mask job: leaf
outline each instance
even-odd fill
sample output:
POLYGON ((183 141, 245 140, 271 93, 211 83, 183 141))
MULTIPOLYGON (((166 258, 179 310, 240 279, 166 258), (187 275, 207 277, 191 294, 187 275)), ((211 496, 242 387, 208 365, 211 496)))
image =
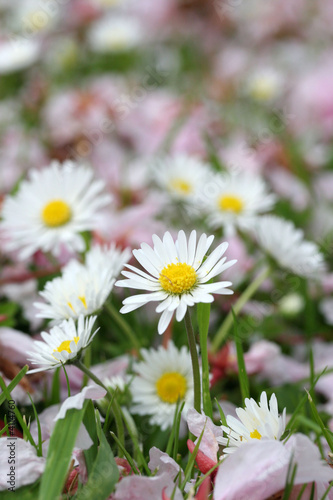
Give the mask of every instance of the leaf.
MULTIPOLYGON (((21 370, 9 384, 8 383, 7 389, 9 393, 18 385, 21 380, 26 374, 29 369, 28 365, 25 365, 21 370)), ((0 404, 1 406, 6 399, 6 397, 5 392, 4 392, 0 394, 0 404)))
POLYGON ((96 459, 98 451, 98 436, 96 426, 96 420, 95 415, 94 406, 91 400, 88 403, 87 409, 85 413, 83 418, 83 422, 93 442, 93 444, 88 450, 84 450, 84 454, 87 470, 89 475, 92 470, 93 464, 96 459))
POLYGON ((79 494, 80 500, 86 500, 107 499, 110 495, 119 479, 119 471, 110 446, 101 428, 100 422, 97 422, 97 432, 100 444, 98 450, 97 455, 87 482, 79 494))
POLYGON ((250 397, 249 390, 249 384, 244 358, 242 344, 241 340, 238 334, 237 321, 236 317, 233 310, 232 311, 234 323, 234 335, 236 347, 237 354, 238 370, 238 374, 242 398, 243 402, 245 399, 250 397))
POLYGON ((45 470, 42 477, 38 500, 58 500, 63 490, 66 479, 71 458, 72 451, 74 447, 79 428, 88 404, 86 400, 81 410, 73 409, 67 411, 65 419, 60 419, 57 421, 50 439, 45 470))

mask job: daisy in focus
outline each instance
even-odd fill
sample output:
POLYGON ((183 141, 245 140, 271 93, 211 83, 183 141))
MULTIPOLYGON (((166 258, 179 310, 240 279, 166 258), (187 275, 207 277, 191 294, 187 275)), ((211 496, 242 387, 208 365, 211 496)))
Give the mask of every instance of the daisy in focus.
POLYGON ((156 235, 151 236, 155 247, 151 248, 147 243, 141 243, 141 249, 133 250, 133 255, 147 272, 142 271, 128 264, 126 266, 130 271, 122 271, 122 274, 128 279, 115 282, 117 286, 149 291, 150 293, 131 296, 125 299, 120 312, 125 313, 132 311, 149 302, 154 301, 160 302, 156 309, 156 313, 162 313, 158 324, 158 332, 161 334, 166 330, 175 312, 177 321, 181 321, 184 317, 188 307, 200 302, 209 303, 214 301, 213 294, 229 295, 234 293, 228 287, 233 284, 228 281, 221 281, 214 283, 207 283, 213 278, 232 266, 237 260, 226 261, 226 257, 222 257, 228 246, 227 241, 221 244, 205 259, 204 259, 215 237, 202 234, 198 242, 195 230, 191 232, 188 242, 184 231, 180 230, 176 242, 169 232, 165 233, 162 240, 156 235))
POLYGON ((238 447, 245 443, 253 440, 270 439, 279 440, 285 431, 286 421, 286 409, 284 409, 282 415, 279 417, 277 400, 275 394, 272 394, 268 404, 266 391, 261 393, 259 405, 252 399, 245 398, 245 409, 237 407, 236 412, 239 420, 229 414, 226 418, 228 426, 221 426, 227 437, 218 437, 217 440, 221 445, 225 446, 223 452, 228 454, 236 451, 238 447))
POLYGON ((313 277, 325 271, 325 265, 323 257, 315 243, 305 240, 303 231, 296 228, 292 222, 285 220, 273 215, 268 215, 258 219, 254 227, 254 234, 259 245, 283 268, 297 275, 307 277, 313 277))
POLYGON ((33 303, 39 311, 36 317, 52 319, 54 323, 71 318, 77 319, 81 315, 86 316, 95 313, 102 307, 109 295, 112 289, 116 278, 125 264, 130 259, 130 252, 128 248, 123 251, 119 250, 113 245, 103 247, 96 245, 86 255, 86 263, 83 264, 76 260, 72 260, 64 267, 62 276, 47 282, 45 288, 40 294, 45 299, 46 303, 40 302, 33 303))
POLYGON ((242 172, 238 174, 218 174, 213 177, 210 182, 202 188, 201 202, 203 209, 207 214, 207 218, 208 222, 212 228, 224 227, 225 231, 227 235, 234 233, 236 228, 246 229, 249 222, 256 216, 270 210, 273 206, 275 202, 275 195, 268 192, 265 184, 261 177, 242 172))
POLYGON ((103 193, 104 185, 103 180, 94 180, 92 170, 68 161, 61 165, 55 161, 49 166, 40 171, 33 170, 30 175, 30 180, 26 180, 21 183, 17 195, 5 197, 2 209, 2 216, 3 220, 0 226, 6 238, 6 247, 8 251, 19 250, 19 256, 23 261, 32 255, 38 250, 58 255, 63 245, 70 251, 76 251, 81 252, 85 250, 85 242, 80 233, 94 228, 98 211, 110 202, 111 196, 103 193))
POLYGON ((38 365, 38 368, 30 370, 26 373, 34 373, 59 367, 66 363, 73 362, 78 359, 83 351, 92 341, 98 330, 92 331, 96 319, 96 315, 86 319, 82 316, 79 316, 77 326, 73 319, 63 321, 59 326, 54 326, 49 333, 43 331, 41 334, 43 341, 35 341, 35 352, 30 351, 27 353, 33 365, 38 365))
POLYGON ((196 199, 203 184, 207 182, 212 173, 211 168, 196 158, 180 154, 173 157, 167 157, 163 159, 159 159, 153 167, 152 174, 155 181, 159 187, 168 193, 173 200, 192 202, 191 201, 196 199))
POLYGON ((167 348, 160 346, 157 350, 153 349, 141 349, 143 361, 139 362, 134 365, 134 371, 137 375, 133 380, 130 386, 134 404, 132 408, 133 413, 141 415, 150 415, 150 424, 160 426, 162 430, 172 427, 178 400, 186 402, 182 413, 185 417, 189 408, 193 406, 193 400, 194 396, 191 358, 188 350, 184 345, 179 351, 174 345, 172 341, 170 341, 167 348))

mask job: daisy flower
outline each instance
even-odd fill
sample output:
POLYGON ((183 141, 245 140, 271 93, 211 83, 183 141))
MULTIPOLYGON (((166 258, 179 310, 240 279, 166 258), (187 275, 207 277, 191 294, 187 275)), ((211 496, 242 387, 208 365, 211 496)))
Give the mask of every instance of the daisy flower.
POLYGON ((37 302, 33 304, 39 311, 37 317, 52 319, 54 323, 67 319, 72 318, 76 319, 81 314, 85 316, 92 314, 101 308, 108 297, 113 287, 116 278, 125 263, 129 260, 130 254, 129 248, 123 251, 119 251, 114 245, 101 247, 96 245, 86 255, 86 263, 82 264, 76 260, 72 260, 64 267, 62 276, 47 282, 45 288, 40 294, 44 298, 47 303, 37 302))
POLYGON ((268 215, 257 219, 254 228, 254 234, 259 244, 280 266, 297 275, 307 277, 315 276, 324 271, 325 267, 323 257, 316 244, 305 240, 303 231, 296 228, 292 222, 280 218, 272 215, 268 215))
POLYGON ((103 194, 104 182, 100 180, 93 180, 93 171, 67 160, 62 166, 54 160, 50 166, 40 171, 35 170, 31 172, 30 179, 22 182, 16 195, 5 198, 2 209, 2 216, 3 220, 0 226, 8 239, 7 250, 18 250, 20 258, 24 260, 40 250, 58 255, 63 245, 71 251, 85 251, 85 242, 80 232, 93 229, 95 225, 97 212, 110 202, 109 194, 103 194))
POLYGON ((137 375, 133 380, 130 387, 133 398, 133 403, 132 412, 141 415, 150 415, 150 424, 160 426, 162 430, 172 427, 175 412, 178 400, 186 402, 183 411, 185 417, 189 408, 193 407, 194 396, 191 358, 188 350, 184 345, 179 351, 174 345, 172 341, 169 341, 167 348, 160 346, 157 350, 153 349, 141 349, 143 361, 135 364, 133 370, 137 375))
POLYGON ((43 341, 34 341, 35 347, 35 351, 31 351, 27 352, 29 361, 34 365, 39 365, 39 367, 29 371, 28 374, 59 367, 64 364, 72 362, 78 358, 82 352, 92 341, 98 330, 92 333, 92 329, 97 316, 84 319, 84 316, 79 316, 77 326, 73 319, 65 320, 58 326, 54 326, 49 333, 43 331, 41 334, 43 341))
POLYGON ((238 174, 216 174, 209 183, 202 187, 201 202, 203 209, 207 214, 209 224, 214 228, 224 227, 227 233, 234 234, 235 227, 246 228, 249 222, 255 216, 271 209, 275 201, 275 195, 268 193, 266 186, 261 177, 242 172, 238 174))
POLYGON ((253 440, 270 439, 279 440, 284 433, 286 424, 285 420, 286 416, 286 409, 284 409, 282 415, 279 417, 277 399, 273 393, 268 404, 266 391, 261 393, 259 406, 253 399, 245 398, 245 409, 241 408, 236 409, 238 419, 230 415, 226 417, 228 426, 221 426, 227 437, 217 437, 217 441, 224 446, 224 453, 233 453, 240 446, 245 443, 253 440))
POLYGON ((25 69, 33 64, 37 61, 41 51, 40 43, 35 40, 17 37, 16 39, 0 43, 0 74, 5 74, 25 69))
POLYGON ((168 193, 172 199, 182 201, 192 202, 201 189, 203 183, 205 183, 212 174, 210 167, 202 162, 198 159, 180 154, 173 157, 168 157, 160 159, 153 165, 152 174, 153 178, 159 187, 168 193))
POLYGON ((96 21, 91 26, 88 33, 88 42, 91 50, 101 53, 116 52, 121 52, 134 49, 144 41, 144 31, 139 21, 135 17, 119 15, 110 15, 96 21))
POLYGON ((222 257, 229 244, 225 242, 219 245, 205 260, 205 256, 215 237, 202 234, 197 244, 196 230, 192 231, 188 241, 183 230, 181 230, 175 243, 169 231, 165 233, 162 241, 156 234, 152 236, 154 247, 152 248, 146 243, 141 243, 141 249, 133 250, 133 255, 147 272, 142 271, 130 265, 125 265, 130 271, 122 271, 122 274, 128 279, 115 282, 117 286, 133 288, 149 291, 150 293, 131 296, 125 299, 120 312, 125 313, 132 311, 149 302, 154 301, 160 302, 156 309, 158 313, 162 313, 158 325, 158 331, 161 335, 170 323, 172 316, 176 311, 176 321, 181 321, 184 317, 188 307, 201 302, 209 303, 214 301, 212 293, 228 295, 234 292, 226 287, 233 284, 228 281, 222 281, 215 283, 207 283, 213 278, 234 264, 236 260, 226 262, 226 257, 222 257))

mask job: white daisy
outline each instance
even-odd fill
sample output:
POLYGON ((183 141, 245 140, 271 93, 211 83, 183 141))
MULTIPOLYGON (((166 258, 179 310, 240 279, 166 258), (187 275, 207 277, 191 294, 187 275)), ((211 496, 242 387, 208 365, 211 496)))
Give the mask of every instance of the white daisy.
POLYGON ((236 412, 239 420, 229 414, 226 418, 228 426, 221 426, 227 437, 218 437, 217 441, 224 446, 224 453, 233 453, 241 445, 252 440, 269 439, 279 440, 284 433, 286 424, 285 420, 286 416, 286 409, 284 409, 282 415, 279 417, 277 399, 273 393, 268 404, 266 392, 262 392, 259 405, 252 399, 245 398, 245 409, 237 407, 236 412))
POLYGON ((0 74, 5 74, 25 69, 33 64, 38 60, 40 53, 40 44, 36 40, 21 38, 19 37, 0 44, 0 74))
POLYGON ((40 312, 35 316, 39 317, 52 319, 53 323, 70 318, 76 318, 81 314, 85 316, 94 313, 101 308, 112 290, 115 278, 128 260, 131 252, 127 249, 123 251, 118 250, 113 244, 109 247, 94 246, 86 255, 86 263, 82 264, 76 260, 72 260, 64 267, 62 276, 47 282, 45 288, 40 294, 46 301, 46 303, 38 302, 33 304, 40 312))
POLYGON ((203 183, 207 182, 212 173, 210 166, 196 158, 180 154, 173 157, 168 157, 157 160, 152 166, 152 177, 159 187, 167 192, 173 200, 191 201, 198 195, 203 183))
POLYGON ((157 349, 141 350, 143 361, 135 364, 133 370, 137 375, 133 380, 130 387, 133 398, 133 403, 132 412, 141 415, 150 415, 150 424, 160 426, 162 430, 172 427, 177 401, 185 401, 183 415, 186 416, 188 409, 194 406, 194 398, 192 368, 191 358, 188 350, 184 345, 179 351, 170 340, 167 349, 161 346, 157 349))
POLYGON ((22 260, 26 259, 38 250, 42 250, 57 255, 60 251, 62 245, 66 246, 70 251, 85 251, 85 242, 80 232, 93 229, 95 225, 97 212, 110 202, 110 196, 103 193, 104 184, 103 180, 93 180, 93 171, 67 160, 62 166, 54 160, 50 166, 40 171, 32 171, 30 180, 23 181, 17 194, 6 198, 3 202, 1 227, 8 238, 7 250, 19 250, 19 255, 22 260))
POLYGON ((297 229, 291 221, 285 220, 273 215, 269 215, 258 218, 255 222, 254 233, 256 238, 260 246, 272 257, 276 260, 279 265, 295 274, 306 277, 314 277, 323 272, 325 268, 323 257, 315 243, 304 240, 304 235, 302 229, 297 229))
POLYGON ((266 67, 253 72, 249 77, 246 84, 246 90, 249 95, 255 99, 259 101, 270 101, 278 96, 281 92, 283 84, 283 79, 280 73, 276 69, 272 68, 266 67))
POLYGON ((207 283, 213 278, 234 264, 236 260, 226 262, 226 257, 222 257, 229 244, 225 242, 219 245, 209 256, 205 261, 204 258, 213 241, 214 237, 203 234, 196 244, 196 231, 192 231, 188 243, 184 231, 180 230, 175 243, 169 231, 165 233, 162 241, 156 234, 152 236, 154 247, 152 248, 146 243, 141 243, 141 249, 133 250, 134 256, 148 273, 140 270, 130 265, 125 266, 131 270, 121 272, 128 279, 115 282, 117 286, 146 290, 151 293, 131 296, 122 301, 124 305, 120 311, 122 313, 130 312, 151 301, 160 301, 155 312, 162 313, 158 326, 158 333, 163 333, 169 324, 174 313, 176 310, 176 320, 181 321, 184 317, 188 307, 201 302, 213 302, 212 293, 227 295, 234 293, 228 288, 232 283, 228 281, 223 281, 215 283, 207 283))
POLYGON ((266 186, 261 177, 242 172, 237 174, 216 174, 209 183, 203 186, 201 197, 201 204, 208 217, 208 222, 213 228, 224 227, 227 233, 232 234, 235 227, 246 228, 253 217, 271 209, 275 201, 275 195, 268 193, 266 186))
POLYGON ((120 15, 109 15, 93 23, 88 33, 88 40, 90 48, 94 51, 102 53, 115 52, 120 52, 133 49, 142 42, 144 35, 143 29, 140 23, 135 17, 131 17, 120 15))
POLYGON ((53 369, 73 361, 80 356, 82 351, 91 343, 98 330, 92 333, 92 329, 97 316, 84 319, 84 316, 79 316, 77 326, 73 319, 63 321, 59 326, 54 326, 49 333, 43 331, 41 334, 43 341, 35 341, 35 352, 26 352, 30 357, 27 358, 35 365, 39 365, 39 367, 29 371, 28 373, 33 373, 45 370, 53 369))

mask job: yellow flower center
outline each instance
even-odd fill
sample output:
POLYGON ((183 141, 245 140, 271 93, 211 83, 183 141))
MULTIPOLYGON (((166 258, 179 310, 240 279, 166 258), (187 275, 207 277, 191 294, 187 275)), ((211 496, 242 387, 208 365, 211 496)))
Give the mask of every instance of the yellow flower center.
POLYGON ((250 433, 250 437, 253 439, 258 439, 260 440, 262 436, 261 435, 256 428, 254 431, 250 433))
POLYGON ((197 280, 196 273, 192 266, 185 263, 178 263, 176 264, 170 264, 162 269, 160 274, 159 279, 161 285, 164 290, 173 294, 181 294, 188 291, 193 288, 197 280))
POLYGON ((79 337, 74 337, 74 339, 64 341, 60 344, 58 348, 53 351, 54 352, 59 352, 66 351, 69 353, 73 352, 70 349, 70 343, 74 340, 75 344, 77 344, 79 340, 79 337))
POLYGON ((164 374, 160 377, 156 383, 157 394, 162 401, 172 404, 176 403, 179 399, 183 399, 185 395, 187 387, 186 380, 184 376, 176 372, 169 372, 164 374))
MULTIPOLYGON (((86 309, 87 309, 87 305, 86 300, 84 296, 80 296, 78 297, 79 299, 82 303, 85 308, 86 309)), ((67 304, 74 313, 75 313, 74 307, 73 306, 71 302, 67 302, 67 304)))
POLYGON ((42 219, 45 225, 52 228, 57 227, 64 225, 70 221, 72 215, 71 210, 68 204, 61 200, 52 200, 43 208, 42 213, 42 219))
POLYGON ((276 83, 269 78, 261 77, 252 82, 251 93, 252 97, 258 100, 265 101, 271 99, 274 95, 276 91, 276 83))
POLYGON ((233 195, 223 195, 219 198, 218 203, 218 205, 220 209, 224 211, 228 211, 232 212, 239 213, 243 210, 244 204, 242 200, 237 196, 233 195))
POLYGON ((170 185, 171 188, 178 193, 187 195, 191 193, 192 191, 192 187, 190 183, 183 179, 179 178, 174 178, 176 179, 171 180, 170 185))

